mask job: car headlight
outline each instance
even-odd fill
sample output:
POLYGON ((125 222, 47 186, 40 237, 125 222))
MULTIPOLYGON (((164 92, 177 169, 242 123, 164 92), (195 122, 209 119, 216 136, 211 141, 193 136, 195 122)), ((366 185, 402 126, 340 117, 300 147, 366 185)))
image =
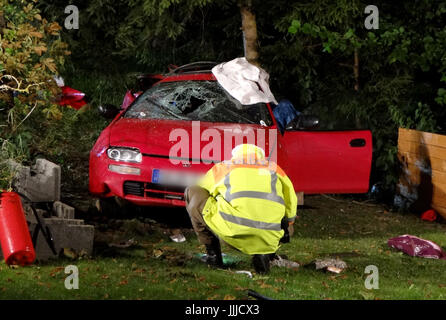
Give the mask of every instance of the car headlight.
POLYGON ((140 163, 142 162, 142 155, 140 151, 138 149, 134 148, 112 147, 111 147, 107 150, 107 154, 110 159, 117 161, 140 163))

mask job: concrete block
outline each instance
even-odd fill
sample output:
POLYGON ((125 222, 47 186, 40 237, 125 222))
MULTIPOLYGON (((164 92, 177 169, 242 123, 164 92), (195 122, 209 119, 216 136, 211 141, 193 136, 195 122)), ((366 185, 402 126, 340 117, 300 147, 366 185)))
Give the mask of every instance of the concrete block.
POLYGON ((23 166, 12 161, 9 162, 11 167, 16 171, 16 178, 14 184, 18 191, 34 202, 51 202, 60 200, 61 171, 61 167, 45 159, 37 159, 35 164, 31 167, 23 166))
MULTIPOLYGON (((94 226, 90 225, 84 225, 82 220, 74 221, 74 219, 44 218, 45 223, 50 230, 54 240, 55 249, 58 255, 64 248, 72 248, 76 253, 84 252, 88 255, 91 255, 93 251, 94 231, 94 226)), ((45 260, 59 257, 53 254, 42 233, 39 231, 36 247, 35 246, 37 260, 45 260)), ((32 234, 37 224, 30 224, 30 230, 32 234)))
POLYGON ((53 212, 57 217, 65 219, 74 219, 75 215, 75 210, 74 208, 63 203, 59 201, 55 201, 53 204, 53 212))
POLYGON ((60 224, 77 225, 82 225, 84 224, 84 220, 80 219, 68 219, 55 217, 51 217, 51 223, 54 224, 60 224))

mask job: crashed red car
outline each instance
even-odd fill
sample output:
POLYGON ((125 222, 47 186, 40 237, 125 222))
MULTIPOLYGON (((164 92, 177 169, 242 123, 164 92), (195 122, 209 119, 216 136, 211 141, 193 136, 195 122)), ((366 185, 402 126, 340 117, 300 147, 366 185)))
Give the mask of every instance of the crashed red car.
MULTIPOLYGON (((208 151, 211 140, 206 132, 220 133, 223 138, 225 132, 244 132, 252 130, 265 133, 265 149, 267 158, 272 156, 292 181, 296 192, 304 192, 308 194, 323 193, 364 193, 368 191, 372 154, 372 138, 369 130, 323 131, 311 130, 311 125, 304 127, 289 125, 283 133, 278 131, 278 124, 270 104, 261 103, 244 106, 223 89, 210 70, 191 70, 179 68, 181 72, 177 70, 158 78, 156 83, 135 99, 129 106, 125 106, 101 134, 90 153, 89 189, 92 194, 103 199, 112 197, 124 199, 136 205, 165 206, 185 206, 183 195, 185 187, 210 169, 216 161, 208 151), (187 154, 171 154, 178 144, 178 135, 172 138, 172 132, 185 133, 190 147, 187 154), (269 137, 274 135, 278 136, 271 142, 269 137)), ((212 143, 219 143, 224 160, 231 158, 227 151, 236 146, 237 138, 225 139, 212 143)))

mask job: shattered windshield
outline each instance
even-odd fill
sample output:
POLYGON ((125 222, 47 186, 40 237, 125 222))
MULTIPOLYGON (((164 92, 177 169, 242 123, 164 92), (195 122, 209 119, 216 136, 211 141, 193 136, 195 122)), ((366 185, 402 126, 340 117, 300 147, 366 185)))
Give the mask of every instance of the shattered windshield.
POLYGON ((190 120, 212 122, 220 122, 243 123, 266 125, 272 125, 272 120, 266 104, 262 103, 250 105, 243 105, 237 100, 232 97, 219 85, 217 81, 182 81, 180 82, 169 82, 161 83, 149 89, 131 105, 124 115, 125 118, 183 120, 190 120))

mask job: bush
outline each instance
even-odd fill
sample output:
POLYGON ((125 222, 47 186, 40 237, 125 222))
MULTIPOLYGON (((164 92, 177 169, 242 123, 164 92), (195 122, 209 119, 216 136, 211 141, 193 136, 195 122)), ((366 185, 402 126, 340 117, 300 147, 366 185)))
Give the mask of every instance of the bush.
POLYGON ((0 123, 0 131, 1 159, 2 165, 0 179, 0 188, 10 188, 12 174, 3 162, 8 159, 14 159, 20 162, 26 162, 30 155, 28 146, 33 139, 35 134, 44 135, 45 132, 37 131, 25 123, 31 118, 38 118, 42 123, 38 129, 48 126, 50 122, 61 118, 61 112, 54 99, 60 91, 52 77, 57 74, 58 67, 63 64, 65 56, 69 54, 66 44, 61 41, 59 33, 61 28, 57 23, 48 21, 40 15, 40 10, 33 5, 38 1, 0 0, 0 123))

